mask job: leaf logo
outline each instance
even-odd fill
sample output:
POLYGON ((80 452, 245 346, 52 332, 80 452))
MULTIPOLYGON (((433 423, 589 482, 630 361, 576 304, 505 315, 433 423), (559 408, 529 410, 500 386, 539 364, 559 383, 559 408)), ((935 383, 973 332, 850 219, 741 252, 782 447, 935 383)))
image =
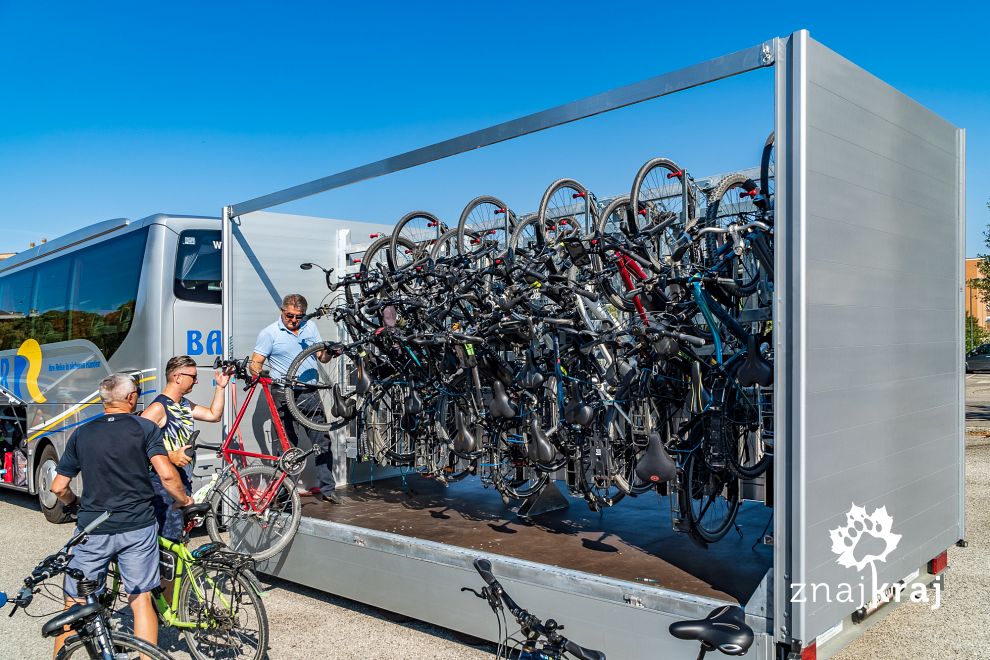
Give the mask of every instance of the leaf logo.
POLYGON ((868 565, 872 567, 875 573, 877 561, 886 562, 888 555, 897 547, 902 535, 892 533, 893 519, 887 512, 885 506, 876 509, 869 515, 864 507, 857 506, 853 503, 847 515, 846 525, 828 531, 832 542, 831 550, 838 556, 837 563, 845 567, 854 567, 860 572, 868 565), (879 553, 865 554, 857 560, 857 549, 861 541, 868 536, 875 540, 870 545, 875 548, 882 544, 883 548, 879 553))

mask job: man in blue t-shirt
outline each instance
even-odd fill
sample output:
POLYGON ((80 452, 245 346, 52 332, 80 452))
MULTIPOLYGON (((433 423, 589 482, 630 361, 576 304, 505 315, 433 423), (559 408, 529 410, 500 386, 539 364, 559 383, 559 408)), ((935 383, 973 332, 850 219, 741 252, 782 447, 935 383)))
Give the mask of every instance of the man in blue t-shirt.
MULTIPOLYGON (((284 378, 291 363, 305 348, 323 341, 314 323, 304 322, 308 301, 300 294, 289 294, 283 298, 280 318, 259 332, 249 368, 254 376, 262 370, 267 359, 269 373, 273 379, 284 378)), ((297 422, 288 410, 283 385, 273 385, 272 393, 289 441, 297 447, 300 437, 308 437, 314 447, 318 447, 322 452, 315 457, 315 470, 320 492, 318 497, 328 503, 339 504, 340 500, 335 493, 335 479, 333 473, 333 461, 329 437, 326 433, 310 429, 297 422)), ((325 417, 319 391, 295 393, 297 405, 304 410, 311 410, 314 421, 323 422, 325 417)), ((315 358, 310 357, 296 377, 303 382, 316 382, 318 378, 317 358, 322 362, 328 362, 333 355, 325 351, 317 351, 315 358)))
MULTIPOLYGON (((163 441, 162 431, 154 423, 133 414, 138 396, 137 385, 127 374, 111 374, 101 381, 99 390, 105 414, 78 428, 70 438, 56 469, 51 491, 67 506, 78 506, 78 528, 83 528, 108 510, 110 518, 92 532, 88 540, 74 549, 69 566, 81 570, 87 579, 103 584, 110 561, 117 562, 133 614, 135 635, 153 644, 157 643, 158 625, 149 592, 160 584, 156 518, 149 463, 179 507, 192 504, 193 500, 186 495, 180 476, 169 460, 163 441), (70 489, 70 480, 81 473, 85 485, 80 498, 70 489)), ((66 607, 80 601, 76 580, 65 578, 66 607)), ((55 639, 56 655, 67 636, 68 631, 55 639)))

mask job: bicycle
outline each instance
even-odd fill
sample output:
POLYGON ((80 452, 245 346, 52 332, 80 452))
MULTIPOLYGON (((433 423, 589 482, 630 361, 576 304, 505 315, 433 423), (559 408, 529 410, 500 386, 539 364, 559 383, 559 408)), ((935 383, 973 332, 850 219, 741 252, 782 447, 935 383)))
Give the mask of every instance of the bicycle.
POLYGON ((301 500, 296 488, 296 479, 303 469, 308 457, 318 451, 317 446, 305 451, 291 445, 273 399, 271 387, 274 381, 265 370, 253 377, 247 367, 250 359, 226 360, 217 357, 213 368, 234 370, 234 378, 244 381, 248 392, 222 445, 216 446, 203 444, 195 445, 189 451, 194 452, 196 448, 215 450, 223 460, 223 465, 210 483, 196 494, 196 499, 210 502, 213 513, 206 518, 206 529, 212 541, 222 543, 237 552, 250 555, 254 560, 261 561, 280 553, 296 533, 301 516, 301 500), (276 454, 247 451, 240 437, 239 427, 259 386, 264 395, 281 452, 276 454), (259 460, 262 464, 248 464, 259 460))
MULTIPOLYGON (((81 570, 69 567, 71 549, 87 540, 88 536, 110 517, 110 512, 105 512, 70 539, 60 551, 43 559, 23 581, 24 585, 12 599, 5 592, 0 592, 0 607, 9 602, 15 604, 9 616, 13 616, 19 608, 25 609, 32 604, 35 595, 41 592, 40 585, 49 579, 63 574, 78 582, 78 593, 86 602, 74 604, 64 611, 46 622, 42 628, 42 636, 48 638, 60 636, 68 626, 75 634, 67 639, 57 655, 56 660, 87 657, 96 660, 128 660, 139 657, 154 660, 172 660, 171 656, 162 649, 132 635, 113 630, 108 619, 107 612, 97 595, 98 585, 95 581, 86 579, 81 570)), ((60 605, 65 601, 58 599, 60 605)))
MULTIPOLYGON (((201 524, 209 511, 209 504, 201 503, 184 507, 183 512, 186 522, 182 537, 177 542, 159 536, 160 564, 163 584, 168 583, 171 589, 157 588, 152 591, 152 602, 160 622, 181 632, 194 658, 201 660, 220 658, 260 660, 267 653, 269 630, 267 614, 261 595, 263 590, 253 572, 254 562, 249 556, 230 551, 218 543, 213 542, 192 550, 188 548, 189 533, 201 524)), ((116 564, 112 564, 107 576, 107 588, 100 600, 105 608, 112 611, 115 605, 122 602, 120 574, 116 564)))

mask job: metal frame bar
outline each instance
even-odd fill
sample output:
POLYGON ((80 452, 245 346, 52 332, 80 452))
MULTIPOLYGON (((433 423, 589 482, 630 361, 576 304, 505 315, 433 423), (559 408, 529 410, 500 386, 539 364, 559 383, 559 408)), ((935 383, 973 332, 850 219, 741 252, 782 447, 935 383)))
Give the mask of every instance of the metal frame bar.
POLYGON ((773 66, 776 40, 772 39, 752 47, 681 69, 532 114, 407 152, 229 206, 230 217, 266 209, 347 185, 420 165, 617 109, 765 67, 773 66))

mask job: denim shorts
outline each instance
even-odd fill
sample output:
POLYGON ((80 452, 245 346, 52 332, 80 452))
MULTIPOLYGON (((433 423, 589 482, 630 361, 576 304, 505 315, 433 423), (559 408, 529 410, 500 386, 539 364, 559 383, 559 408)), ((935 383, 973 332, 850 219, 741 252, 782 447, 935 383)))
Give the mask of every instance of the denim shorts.
MULTIPOLYGON (((158 535, 158 524, 154 523, 141 529, 109 534, 91 534, 85 543, 76 546, 72 551, 69 567, 80 569, 86 578, 93 580, 102 588, 105 582, 109 563, 116 560, 125 591, 131 595, 149 592, 160 585, 158 535)), ((77 581, 66 576, 64 586, 67 596, 79 599, 77 581)))

